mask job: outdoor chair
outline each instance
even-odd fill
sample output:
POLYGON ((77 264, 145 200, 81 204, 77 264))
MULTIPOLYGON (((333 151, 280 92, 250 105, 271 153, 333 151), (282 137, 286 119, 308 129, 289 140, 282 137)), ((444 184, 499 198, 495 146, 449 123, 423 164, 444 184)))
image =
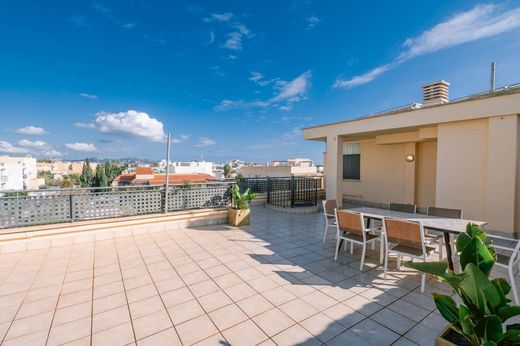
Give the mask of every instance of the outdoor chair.
POLYGON ((391 202, 389 205, 388 210, 392 211, 408 213, 416 213, 416 209, 417 209, 415 204, 407 204, 395 203, 391 202))
POLYGON ((487 237, 491 239, 506 240, 504 241, 516 242, 515 247, 504 246, 493 244, 497 252, 497 258, 495 264, 500 267, 507 269, 512 290, 515 304, 520 305, 518 294, 514 278, 514 268, 516 264, 520 272, 520 240, 514 239, 498 236, 488 234, 487 237))
MULTIPOLYGON (((426 262, 435 248, 429 246, 425 243, 424 234, 424 229, 421 221, 417 222, 392 218, 383 218, 383 234, 385 242, 384 277, 386 280, 388 265, 388 259, 390 253, 397 255, 397 269, 400 269, 402 255, 414 259, 418 259, 426 262)), ((426 276, 423 272, 421 282, 421 292, 424 292, 426 276)))
MULTIPOLYGON (((435 207, 427 207, 427 215, 428 215, 446 218, 462 219, 463 213, 462 209, 454 209, 435 207)), ((435 233, 430 233, 429 231, 425 231, 425 238, 428 244, 437 243, 439 250, 439 258, 442 260, 444 257, 444 234, 435 233)), ((453 240, 450 241, 450 246, 453 246, 453 240)), ((453 237, 450 233, 450 240, 453 237)), ((451 252, 454 253, 454 251, 451 252)))
POLYGON ((335 212, 337 228, 337 237, 335 257, 334 259, 336 262, 340 248, 341 242, 342 239, 345 243, 345 248, 348 242, 350 242, 350 253, 353 254, 353 245, 358 244, 362 246, 362 253, 361 257, 360 270, 363 270, 365 260, 367 244, 375 242, 376 240, 380 240, 380 263, 383 263, 383 242, 380 235, 375 235, 370 233, 371 229, 366 229, 364 221, 364 217, 362 213, 354 211, 344 210, 338 211, 336 208, 335 212))
POLYGON ((336 200, 323 200, 322 203, 324 216, 325 218, 325 225, 323 237, 323 243, 327 242, 326 241, 326 238, 329 228, 336 226, 335 221, 335 209, 337 208, 337 204, 336 200))

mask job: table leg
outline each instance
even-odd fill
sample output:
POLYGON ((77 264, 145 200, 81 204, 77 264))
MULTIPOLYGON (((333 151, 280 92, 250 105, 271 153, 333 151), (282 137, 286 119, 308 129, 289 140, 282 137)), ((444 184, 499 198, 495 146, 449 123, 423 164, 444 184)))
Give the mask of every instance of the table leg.
POLYGON ((446 250, 446 254, 448 262, 449 268, 450 270, 454 270, 453 260, 452 256, 451 245, 451 240, 450 235, 448 232, 444 232, 444 241, 446 250))

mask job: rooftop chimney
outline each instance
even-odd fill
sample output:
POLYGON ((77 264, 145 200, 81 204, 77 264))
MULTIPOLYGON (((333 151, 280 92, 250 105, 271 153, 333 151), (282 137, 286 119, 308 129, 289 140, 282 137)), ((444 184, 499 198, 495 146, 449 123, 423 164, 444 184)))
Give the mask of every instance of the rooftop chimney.
POLYGON ((424 106, 437 105, 447 103, 449 102, 449 89, 450 83, 443 80, 435 82, 426 84, 422 86, 423 94, 423 102, 424 106))

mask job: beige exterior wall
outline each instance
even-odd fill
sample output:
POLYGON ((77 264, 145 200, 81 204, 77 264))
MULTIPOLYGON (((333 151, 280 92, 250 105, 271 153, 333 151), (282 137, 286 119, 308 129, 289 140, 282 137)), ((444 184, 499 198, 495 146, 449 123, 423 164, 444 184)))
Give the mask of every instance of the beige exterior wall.
POLYGON ((463 208, 464 218, 486 221, 488 229, 514 233, 520 226, 520 132, 520 94, 511 94, 436 107, 321 126, 304 130, 305 138, 326 141, 325 165, 327 198, 340 200, 344 197, 379 203, 399 202, 404 203, 414 203, 423 208, 432 205, 449 208, 463 208), (342 180, 342 141, 349 142, 361 142, 361 179, 357 181, 342 180), (415 154, 415 159, 412 163, 405 160, 406 154, 415 154))
POLYGON ((241 174, 245 177, 287 177, 292 175, 299 176, 314 176, 318 175, 316 166, 308 167, 277 166, 244 166, 240 168, 241 174))

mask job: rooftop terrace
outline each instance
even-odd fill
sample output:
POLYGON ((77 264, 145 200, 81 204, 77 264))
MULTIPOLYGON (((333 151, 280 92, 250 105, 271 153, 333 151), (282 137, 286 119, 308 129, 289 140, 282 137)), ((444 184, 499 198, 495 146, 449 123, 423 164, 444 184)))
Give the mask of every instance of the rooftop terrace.
POLYGON ((420 275, 405 268, 391 272, 387 280, 382 279, 382 267, 378 262, 378 250, 368 252, 369 257, 364 271, 359 271, 359 250, 352 255, 342 251, 337 262, 333 261, 335 239, 331 233, 325 245, 321 241, 323 225, 322 214, 291 214, 274 212, 261 206, 253 206, 251 225, 242 229, 223 225, 171 229, 154 225, 142 225, 128 232, 112 232, 91 236, 83 234, 54 239, 50 248, 34 249, 35 240, 28 240, 28 250, 0 254, 0 341, 6 345, 178 345, 182 344, 221 345, 321 345, 433 345, 436 334, 447 324, 435 310, 430 293, 434 291, 448 293, 441 284, 430 278, 424 294, 420 293, 420 275))

